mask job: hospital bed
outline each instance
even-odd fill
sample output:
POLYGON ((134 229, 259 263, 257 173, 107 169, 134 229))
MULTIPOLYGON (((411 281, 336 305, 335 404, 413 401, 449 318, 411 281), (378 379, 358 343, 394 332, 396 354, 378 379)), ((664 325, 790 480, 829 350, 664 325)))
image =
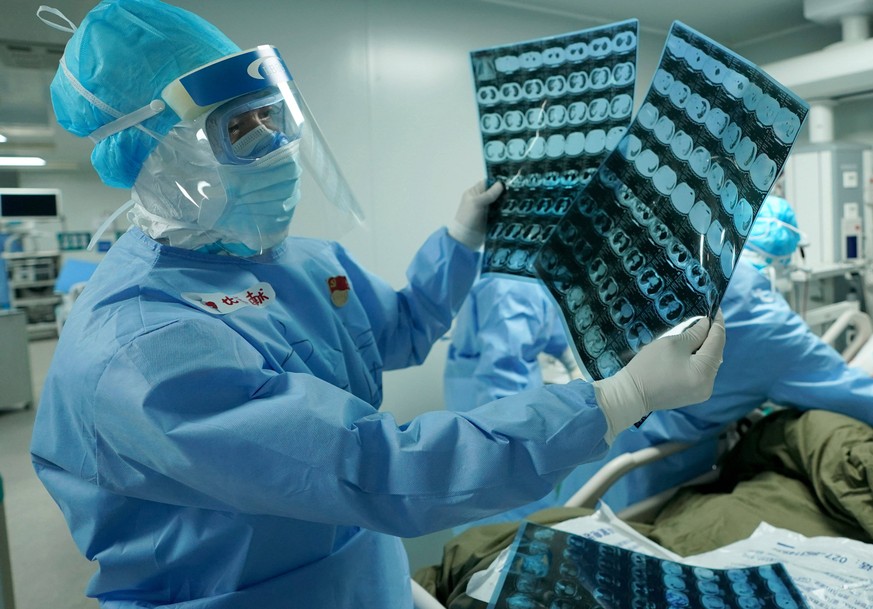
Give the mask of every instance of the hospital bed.
MULTIPOLYGON (((607 463, 593 476, 565 503, 564 507, 577 507, 593 509, 609 488, 624 475, 635 468, 657 461, 690 448, 692 444, 671 442, 620 455, 607 463)), ((628 507, 617 515, 624 519, 641 519, 650 520, 658 510, 677 489, 671 489, 628 507)), ((446 609, 444 605, 434 598, 429 592, 413 579, 411 583, 415 609, 446 609)), ((705 481, 715 476, 715 471, 689 481, 689 485, 705 481)))
MULTIPOLYGON (((621 455, 608 462, 592 477, 566 502, 565 507, 576 507, 593 509, 613 484, 630 471, 693 448, 694 444, 669 442, 621 455)), ((873 323, 868 315, 859 311, 849 311, 839 317, 822 335, 823 340, 831 345, 842 344, 842 355, 850 364, 873 374, 873 323)), ((654 496, 649 497, 618 512, 617 516, 626 522, 651 523, 669 501, 684 489, 688 491, 698 485, 712 482, 719 477, 719 470, 713 470, 654 496)), ((779 408, 765 403, 762 408, 748 415, 724 431, 719 440, 721 454, 734 446, 740 436, 740 430, 748 428, 764 418, 765 414, 779 408)), ((415 609, 445 609, 443 605, 427 592, 423 587, 413 580, 412 585, 415 609)))
MULTIPOLYGON (((693 444, 677 442, 670 442, 623 454, 609 461, 573 495, 565 502, 564 507, 595 508, 598 502, 614 483, 627 473, 634 469, 692 448, 693 444)), ((648 498, 619 512, 618 516, 624 520, 650 521, 660 508, 679 489, 677 487, 648 498)), ((412 584, 414 609, 445 609, 445 606, 435 599, 432 595, 413 579, 412 584)), ((714 478, 718 473, 713 471, 688 481, 687 485, 702 483, 714 478)))
MULTIPOLYGON (((740 545, 755 547, 758 529, 770 527, 780 546, 791 548, 791 535, 817 540, 838 558, 843 552, 839 549, 855 543, 856 555, 868 564, 873 536, 873 428, 851 418, 829 411, 782 409, 761 417, 731 450, 718 474, 695 479, 624 509, 616 514, 625 528, 634 529, 638 536, 680 556, 695 556, 740 545)), ((486 570, 494 572, 498 552, 511 546, 518 522, 471 528, 448 542, 439 568, 415 575, 437 590, 441 599, 449 598, 453 607, 485 607, 464 594, 472 576, 486 570)), ((632 469, 679 453, 689 445, 671 443, 619 457, 608 463, 567 502, 581 507, 566 506, 533 514, 526 519, 549 527, 576 519, 603 522, 602 510, 610 511, 602 504, 596 513, 592 507, 611 485, 632 469)), ((438 609, 441 605, 415 584, 417 609, 438 609)), ((826 563, 822 576, 849 578, 840 563, 826 563)), ((873 603, 873 583, 865 571, 861 590, 873 603)), ((849 561, 847 569, 858 561, 849 561)))

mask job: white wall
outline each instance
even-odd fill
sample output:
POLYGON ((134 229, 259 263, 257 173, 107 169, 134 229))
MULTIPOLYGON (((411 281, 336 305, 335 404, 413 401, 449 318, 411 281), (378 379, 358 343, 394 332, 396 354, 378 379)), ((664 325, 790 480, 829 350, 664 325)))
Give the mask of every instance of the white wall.
MULTIPOLYGON (((426 236, 453 216, 461 192, 484 175, 468 54, 470 50, 572 31, 600 24, 491 4, 459 0, 265 0, 248 6, 235 0, 177 0, 176 4, 205 16, 244 48, 267 42, 278 46, 366 211, 368 227, 342 239, 361 262, 398 287, 404 283, 405 266, 426 236)), ((106 188, 89 169, 76 173, 21 173, 19 185, 62 188, 69 230, 93 230, 95 219, 126 201, 126 191, 106 188)), ((439 342, 423 367, 386 374, 384 407, 405 421, 421 411, 442 407, 441 378, 446 345, 439 342)), ((747 58, 760 63, 820 48, 822 41, 790 38, 749 45, 747 58)), ((637 101, 645 94, 652 71, 658 61, 665 33, 643 29, 640 42, 637 101)), ((869 131, 869 102, 852 105, 853 122, 837 123, 837 128, 869 131)))

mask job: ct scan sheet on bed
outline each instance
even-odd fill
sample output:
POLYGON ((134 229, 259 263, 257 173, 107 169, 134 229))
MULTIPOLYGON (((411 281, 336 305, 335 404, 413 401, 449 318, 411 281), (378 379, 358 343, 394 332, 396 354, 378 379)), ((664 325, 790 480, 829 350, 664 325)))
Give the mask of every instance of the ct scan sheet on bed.
MULTIPOLYGON (((501 201, 500 216, 490 217, 483 270, 541 279, 559 306, 580 364, 594 380, 614 375, 646 344, 689 319, 715 314, 760 205, 777 178, 807 114, 808 105, 754 65, 678 21, 673 23, 647 95, 633 120, 614 145, 604 144, 605 159, 595 168, 582 164, 585 179, 563 188, 562 197, 547 196, 541 181, 537 197, 516 197, 511 186, 501 201), (557 220, 543 232, 533 229, 541 200, 563 201, 554 207, 557 220), (540 234, 538 248, 510 247, 511 240, 530 241, 540 234)), ((502 153, 495 156, 488 149, 495 142, 482 133, 488 178, 515 180, 522 172, 494 171, 495 167, 511 168, 502 153)), ((613 32, 630 27, 629 21, 599 29, 613 32)), ((571 172, 574 166, 569 160, 563 170, 571 172)))
POLYGON ((471 54, 487 178, 504 182, 506 194, 491 208, 483 272, 501 272, 534 278, 533 258, 568 209, 577 191, 589 181, 610 150, 614 149, 630 124, 636 78, 637 20, 629 21, 554 37, 476 51, 471 54))
POLYGON ((695 567, 602 543, 594 539, 575 535, 524 521, 511 548, 506 570, 487 609, 597 609, 620 609, 634 607, 654 607, 694 609, 807 609, 806 603, 783 565, 775 563, 742 568, 716 569, 695 567))
MULTIPOLYGON (((781 562, 811 609, 868 609, 873 606, 873 561, 873 546, 847 538, 823 537, 808 537, 762 522, 750 537, 707 553, 683 558, 643 536, 616 516, 605 503, 600 502, 597 512, 589 516, 575 518, 553 525, 553 529, 620 548, 692 567, 703 567, 715 571, 739 568, 747 568, 781 562)), ((512 546, 500 553, 487 569, 473 574, 465 591, 468 595, 485 603, 490 602, 502 581, 512 546)), ((746 605, 757 606, 755 602, 747 600, 746 605)))

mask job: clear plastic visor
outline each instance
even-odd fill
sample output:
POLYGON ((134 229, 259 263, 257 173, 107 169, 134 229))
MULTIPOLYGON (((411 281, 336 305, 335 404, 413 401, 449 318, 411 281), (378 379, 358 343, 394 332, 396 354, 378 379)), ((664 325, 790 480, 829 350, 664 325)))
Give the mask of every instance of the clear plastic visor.
POLYGON ((294 82, 290 81, 277 86, 286 99, 285 124, 293 123, 298 130, 286 135, 298 138, 303 169, 301 180, 302 196, 289 232, 295 235, 321 238, 340 239, 350 232, 364 225, 364 212, 346 179, 327 141, 294 82))
POLYGON ((306 236, 339 238, 363 223, 364 214, 307 104, 275 47, 261 46, 214 62, 181 77, 164 90, 163 96, 185 122, 203 127, 203 132, 198 131, 198 138, 204 134, 219 165, 249 165, 291 142, 298 141, 302 167, 300 203, 290 233, 306 236), (223 97, 232 91, 240 91, 232 98, 223 97))

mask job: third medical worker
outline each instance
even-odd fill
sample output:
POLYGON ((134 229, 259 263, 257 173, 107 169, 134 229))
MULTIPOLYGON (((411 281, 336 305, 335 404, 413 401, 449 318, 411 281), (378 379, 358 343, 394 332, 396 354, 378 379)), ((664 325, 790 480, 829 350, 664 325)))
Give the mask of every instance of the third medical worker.
POLYGON ((609 460, 624 453, 667 442, 683 442, 695 445, 693 449, 672 455, 663 460, 632 470, 611 487, 603 498, 609 506, 618 510, 712 470, 719 454, 720 437, 730 425, 764 405, 791 408, 803 411, 816 409, 836 412, 873 426, 873 378, 863 370, 853 367, 834 349, 813 332, 802 317, 790 307, 778 288, 791 286, 788 276, 802 238, 793 210, 785 198, 770 195, 766 198, 757 215, 742 255, 738 261, 721 304, 727 335, 723 364, 718 372, 711 399, 678 411, 654 413, 636 433, 621 433, 611 447, 609 453, 600 460, 584 464, 566 478, 551 498, 551 505, 562 505, 609 460))
POLYGON ((337 187, 339 206, 354 210, 279 51, 269 45, 243 51, 202 18, 157 0, 103 0, 72 31, 51 90, 57 120, 67 131, 96 141, 91 162, 106 185, 131 189, 130 229, 109 250, 69 315, 48 374, 34 428, 32 457, 36 472, 63 512, 79 550, 100 566, 85 592, 107 609, 178 609, 409 608, 412 604, 407 558, 398 536, 417 537, 541 498, 579 463, 601 456, 617 433, 650 411, 698 402, 709 396, 725 339, 721 319, 700 323, 678 336, 650 344, 615 377, 591 384, 579 381, 530 391, 459 414, 434 410, 401 425, 380 410, 383 371, 419 364, 448 327, 478 273, 487 207, 501 193, 501 185, 468 189, 449 228, 440 228, 426 241, 409 266, 408 285, 397 291, 362 267, 336 242, 287 236, 296 207, 310 196, 299 188, 304 171, 337 187))

